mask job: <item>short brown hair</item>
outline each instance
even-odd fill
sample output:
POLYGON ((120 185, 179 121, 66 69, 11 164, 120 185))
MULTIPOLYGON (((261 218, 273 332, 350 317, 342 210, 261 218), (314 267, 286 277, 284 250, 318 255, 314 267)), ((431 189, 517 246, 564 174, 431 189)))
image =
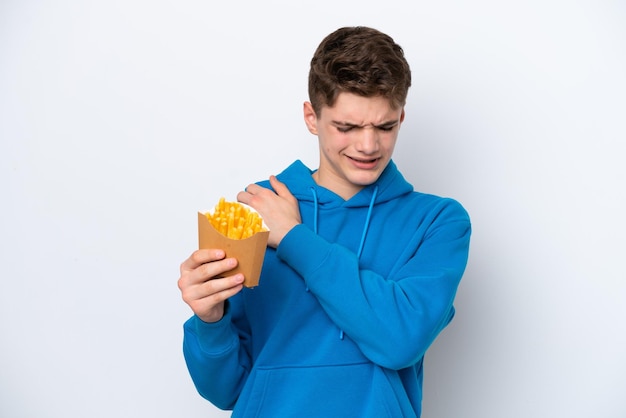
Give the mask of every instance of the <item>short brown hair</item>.
POLYGON ((353 93, 365 97, 381 96, 389 99, 393 108, 404 107, 411 82, 411 72, 402 48, 388 35, 369 27, 356 26, 340 28, 324 38, 316 50, 310 64, 309 79, 309 99, 314 110, 318 116, 323 106, 333 106, 338 95, 343 92, 353 93))

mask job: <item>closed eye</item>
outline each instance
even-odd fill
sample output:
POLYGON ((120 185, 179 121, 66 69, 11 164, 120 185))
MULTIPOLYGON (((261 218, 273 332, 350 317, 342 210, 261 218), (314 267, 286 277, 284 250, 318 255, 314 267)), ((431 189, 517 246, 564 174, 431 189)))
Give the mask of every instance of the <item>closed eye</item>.
MULTIPOLYGON (((341 123, 342 124, 336 123, 335 125, 337 130, 342 133, 347 133, 355 129, 359 129, 363 128, 363 126, 341 123)), ((398 124, 395 120, 394 122, 384 124, 373 127, 384 132, 389 132, 393 130, 398 124)))

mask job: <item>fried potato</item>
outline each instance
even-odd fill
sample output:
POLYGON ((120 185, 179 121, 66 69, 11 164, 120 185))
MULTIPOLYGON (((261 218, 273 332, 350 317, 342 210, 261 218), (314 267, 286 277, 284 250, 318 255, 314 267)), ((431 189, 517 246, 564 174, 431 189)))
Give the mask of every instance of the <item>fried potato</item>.
POLYGON ((256 233, 269 230, 263 225, 263 221, 260 215, 249 207, 238 202, 227 202, 223 196, 219 201, 212 213, 206 213, 205 215, 214 228, 223 235, 231 239, 244 239, 250 237, 256 233))

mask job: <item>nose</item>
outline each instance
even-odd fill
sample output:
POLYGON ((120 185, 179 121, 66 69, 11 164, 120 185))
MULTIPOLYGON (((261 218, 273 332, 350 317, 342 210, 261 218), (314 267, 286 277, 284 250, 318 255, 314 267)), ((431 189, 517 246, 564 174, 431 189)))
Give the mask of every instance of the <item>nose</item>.
POLYGON ((369 126, 362 129, 361 130, 358 140, 356 144, 356 149, 360 152, 367 154, 372 154, 378 151, 379 143, 379 134, 376 128, 369 126))

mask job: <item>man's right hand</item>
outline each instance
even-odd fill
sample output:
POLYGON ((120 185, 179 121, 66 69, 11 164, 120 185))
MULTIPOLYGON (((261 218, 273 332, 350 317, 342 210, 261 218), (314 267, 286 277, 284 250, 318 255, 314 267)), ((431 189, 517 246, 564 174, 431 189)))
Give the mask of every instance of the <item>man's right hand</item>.
POLYGON ((242 290, 244 278, 243 274, 237 274, 228 276, 224 274, 236 267, 238 261, 234 258, 225 258, 224 250, 216 249, 201 249, 193 252, 190 257, 183 262, 180 267, 180 277, 178 281, 178 286, 181 291, 184 302, 188 304, 194 313, 204 322, 217 322, 224 316, 224 301, 242 290))

